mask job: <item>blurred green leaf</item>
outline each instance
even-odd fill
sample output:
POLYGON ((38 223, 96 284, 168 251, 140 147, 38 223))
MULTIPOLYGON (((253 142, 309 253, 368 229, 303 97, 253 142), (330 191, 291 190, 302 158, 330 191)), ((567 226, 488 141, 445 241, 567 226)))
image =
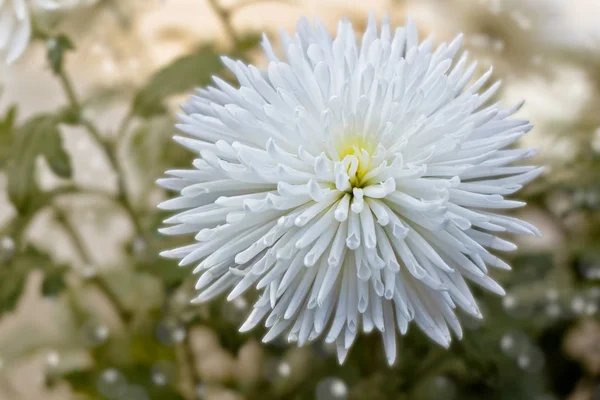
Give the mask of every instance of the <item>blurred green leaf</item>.
POLYGON ((241 38, 237 44, 237 47, 235 51, 232 55, 234 58, 238 58, 248 61, 246 60, 247 56, 246 53, 249 51, 254 50, 260 43, 262 39, 262 35, 255 33, 249 33, 241 38))
POLYGON ((143 387, 149 399, 185 400, 177 391, 176 388, 170 385, 161 386, 155 384, 152 380, 152 370, 149 365, 140 365, 132 367, 116 369, 125 379, 122 385, 114 389, 108 384, 102 389, 103 374, 114 368, 108 365, 105 369, 99 369, 73 372, 62 376, 71 386, 75 392, 86 395, 88 399, 99 400, 104 400, 108 398, 99 392, 102 390, 108 394, 112 389, 117 393, 121 393, 118 399, 133 398, 141 398, 136 396, 127 397, 127 390, 133 387, 143 387))
MULTIPOLYGON (((95 361, 94 367, 89 369, 65 374, 61 377, 69 382, 74 391, 96 398, 106 398, 112 391, 119 392, 133 385, 143 387, 150 399, 161 399, 178 400, 182 399, 175 386, 175 381, 168 381, 158 385, 153 380, 153 366, 159 364, 168 364, 176 368, 177 359, 174 347, 161 344, 154 336, 153 328, 159 320, 151 318, 148 326, 144 326, 143 332, 139 331, 130 332, 122 336, 112 338, 103 345, 93 349, 92 354, 95 361), (105 378, 107 371, 119 378, 107 382, 105 378)), ((118 398, 130 398, 126 396, 118 398)))
POLYGON ((32 247, 28 247, 23 251, 18 254, 9 262, 3 265, 0 269, 0 315, 14 310, 23 292, 27 278, 30 272, 37 268, 42 268, 51 264, 51 260, 47 255, 32 247))
POLYGON ((8 195, 12 203, 20 213, 24 213, 30 208, 33 197, 40 193, 35 179, 36 158, 40 155, 44 156, 53 172, 62 178, 69 178, 72 173, 70 158, 64 149, 57 119, 51 115, 43 115, 32 118, 15 132, 15 137, 10 156, 8 174, 8 195))
POLYGON ((195 87, 207 85, 211 81, 211 76, 221 71, 223 67, 217 50, 211 45, 204 45, 192 54, 181 57, 157 72, 146 86, 139 91, 134 100, 133 109, 133 114, 145 117, 149 117, 153 115, 165 113, 165 109, 164 102, 169 96, 187 91, 195 87))
POLYGON ((44 278, 42 285, 42 292, 43 296, 50 297, 54 297, 58 295, 63 292, 66 288, 65 275, 67 269, 61 268, 53 268, 52 270, 47 272, 44 278))
POLYGON ((152 262, 146 263, 141 266, 143 270, 161 279, 167 287, 175 287, 180 285, 186 277, 190 276, 191 271, 187 268, 180 267, 172 260, 162 258, 158 258, 152 262))
POLYGON ((119 268, 113 268, 103 272, 102 277, 107 287, 119 301, 122 306, 129 311, 138 311, 155 309, 159 308, 164 297, 163 287, 161 282, 157 277, 142 271, 136 271, 130 268, 123 267, 119 268))
POLYGON ((162 175, 165 169, 181 167, 189 165, 192 157, 192 153, 176 143, 172 138, 175 129, 173 120, 170 117, 164 116, 155 116, 143 122, 130 136, 129 142, 131 159, 135 167, 143 181, 145 192, 150 187, 154 187, 156 178, 162 175))
POLYGON ((5 165, 9 155, 10 155, 11 147, 13 139, 13 134, 15 122, 17 114, 17 109, 16 104, 10 107, 5 116, 0 119, 0 169, 5 165))
POLYGON ((42 153, 46 159, 53 172, 58 176, 67 179, 72 177, 72 169, 70 157, 64 148, 62 138, 56 124, 55 129, 46 136, 44 149, 42 153))
POLYGON ((538 282, 547 276, 554 269, 554 262, 552 253, 524 253, 522 254, 518 254, 511 263, 512 267, 512 271, 507 275, 508 281, 502 283, 506 289, 538 282))
POLYGON ((50 65, 54 73, 56 74, 61 73, 64 56, 67 51, 75 49, 71 40, 67 36, 63 35, 56 36, 58 37, 48 39, 46 44, 47 50, 47 58, 50 65))

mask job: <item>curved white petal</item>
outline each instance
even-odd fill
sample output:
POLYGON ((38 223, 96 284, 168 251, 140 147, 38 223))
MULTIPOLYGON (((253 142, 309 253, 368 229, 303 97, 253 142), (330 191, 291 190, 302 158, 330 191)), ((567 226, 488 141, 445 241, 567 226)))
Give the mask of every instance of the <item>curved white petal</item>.
POLYGON ((0 4, 0 56, 9 64, 17 60, 24 52, 29 42, 31 34, 31 24, 29 12, 25 0, 3 0, 0 4))

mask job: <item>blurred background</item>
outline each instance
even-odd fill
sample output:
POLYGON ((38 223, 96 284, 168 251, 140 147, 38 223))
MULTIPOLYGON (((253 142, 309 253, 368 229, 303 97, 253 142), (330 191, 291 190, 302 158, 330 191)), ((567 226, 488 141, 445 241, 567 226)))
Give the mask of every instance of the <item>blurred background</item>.
POLYGON ((600 2, 594 0, 282 0, 69 0, 66 7, 35 14, 36 36, 24 57, 11 67, 0 65, 0 400, 77 399, 147 400, 358 399, 413 399, 600 400, 600 23, 600 2), (519 239, 519 251, 512 255, 513 272, 496 274, 509 293, 502 299, 477 291, 485 318, 483 322, 462 318, 466 337, 445 352, 413 328, 402 340, 395 367, 388 368, 378 336, 360 336, 344 366, 338 366, 332 349, 319 342, 301 349, 280 342, 263 346, 260 329, 250 334, 236 333, 253 300, 216 301, 208 305, 190 305, 194 280, 189 271, 156 255, 189 239, 164 238, 155 233, 165 216, 155 208, 167 195, 153 184, 164 170, 188 166, 193 156, 170 141, 176 108, 195 87, 209 84, 212 74, 225 75, 217 55, 225 54, 264 66, 265 60, 257 49, 260 31, 275 37, 280 26, 292 33, 298 16, 319 16, 333 32, 338 19, 348 16, 360 32, 371 9, 400 26, 410 12, 425 37, 433 32, 443 42, 464 31, 466 46, 483 72, 493 63, 496 78, 504 81, 499 100, 508 105, 527 99, 522 114, 536 125, 521 144, 543 149, 535 162, 548 166, 545 174, 517 196, 530 204, 519 216, 539 226, 544 237, 519 239))

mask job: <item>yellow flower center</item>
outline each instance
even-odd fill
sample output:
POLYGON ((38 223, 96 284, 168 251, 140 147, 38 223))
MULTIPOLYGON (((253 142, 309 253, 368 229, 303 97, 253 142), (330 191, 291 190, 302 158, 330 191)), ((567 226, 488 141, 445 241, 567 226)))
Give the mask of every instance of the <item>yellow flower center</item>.
POLYGON ((348 174, 350 178, 351 186, 360 188, 364 184, 363 179, 370 169, 372 156, 376 148, 375 143, 362 135, 356 134, 350 134, 343 137, 338 144, 337 149, 340 160, 345 161, 348 165, 348 174))

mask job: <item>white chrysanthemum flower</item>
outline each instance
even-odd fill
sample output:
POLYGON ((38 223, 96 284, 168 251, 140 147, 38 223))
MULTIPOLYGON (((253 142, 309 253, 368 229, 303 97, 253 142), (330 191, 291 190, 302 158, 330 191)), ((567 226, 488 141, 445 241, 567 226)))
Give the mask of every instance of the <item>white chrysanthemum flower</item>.
POLYGON ((466 280, 502 295, 504 290, 488 276, 488 266, 509 270, 509 266, 487 250, 512 251, 516 245, 495 236, 500 232, 539 234, 534 226, 515 218, 496 214, 495 210, 519 207, 525 203, 504 199, 541 173, 541 167, 508 165, 535 153, 530 150, 506 148, 533 127, 527 121, 510 118, 520 107, 506 108, 486 104, 499 87, 498 82, 478 94, 491 75, 491 70, 467 88, 477 64, 467 65, 467 54, 455 60, 463 37, 433 49, 432 39, 420 43, 413 21, 393 32, 386 18, 379 33, 373 15, 359 46, 350 21, 339 22, 337 37, 331 38, 322 23, 300 19, 295 37, 281 34, 286 60, 279 59, 265 36, 263 46, 270 63, 266 71, 224 57, 224 62, 241 83, 238 89, 215 77, 216 86, 201 91, 184 105, 178 128, 193 138, 176 136, 178 142, 199 154, 192 170, 171 170, 159 184, 182 195, 161 204, 163 210, 184 210, 164 222, 173 225, 161 231, 165 234, 196 234, 195 244, 162 253, 167 257, 181 259, 180 266, 195 264, 200 277, 195 288, 202 291, 195 301, 204 302, 227 291, 230 301, 254 286, 262 293, 240 331, 247 331, 266 319, 265 343, 284 333, 289 341, 302 345, 319 337, 336 344, 340 363, 360 331, 380 330, 389 364, 396 358, 396 330, 404 334, 413 320, 432 340, 447 348, 453 331, 459 339, 463 334, 454 310, 458 307, 474 317, 482 318, 466 280))
POLYGON ((72 8, 82 1, 91 2, 88 0, 0 0, 0 59, 4 59, 6 63, 10 64, 17 60, 25 51, 30 40, 32 32, 31 12, 55 10, 66 8, 72 8))

